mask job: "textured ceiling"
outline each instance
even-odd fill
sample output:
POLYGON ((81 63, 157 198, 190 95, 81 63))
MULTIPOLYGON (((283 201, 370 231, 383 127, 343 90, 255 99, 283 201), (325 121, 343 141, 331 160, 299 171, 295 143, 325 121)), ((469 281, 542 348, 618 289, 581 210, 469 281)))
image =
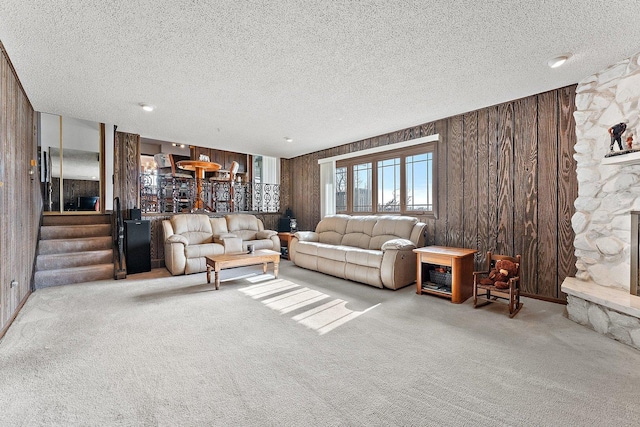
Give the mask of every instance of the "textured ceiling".
POLYGON ((585 0, 543 1, 303 1, 299 0, 261 1, 60 1, 2 0, 0 7, 0 36, 35 110, 118 125, 118 129, 156 139, 280 157, 291 157, 416 125, 574 83, 640 50, 639 1, 589 1, 585 0), (562 68, 549 69, 546 60, 566 51, 575 54, 562 68), (156 106, 154 113, 145 113, 137 105, 142 102, 156 106))

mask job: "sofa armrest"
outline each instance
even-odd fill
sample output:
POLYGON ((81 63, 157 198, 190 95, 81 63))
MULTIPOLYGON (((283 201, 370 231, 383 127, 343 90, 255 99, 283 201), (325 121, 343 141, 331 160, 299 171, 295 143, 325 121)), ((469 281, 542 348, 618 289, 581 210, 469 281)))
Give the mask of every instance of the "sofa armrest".
POLYGON ((299 241, 314 242, 319 242, 319 236, 316 232, 308 231, 299 231, 294 233, 288 245, 288 255, 289 259, 295 263, 295 259, 297 251, 297 246, 299 241))
POLYGON ((425 223, 419 222, 414 227, 410 236, 410 240, 416 244, 416 247, 424 247, 427 243, 426 235, 427 231, 427 226, 425 223))
POLYGON ((184 236, 177 234, 171 234, 166 239, 164 245, 165 267, 170 271, 173 276, 185 274, 186 261, 186 248, 188 245, 188 240, 184 236))
POLYGON ((258 231, 256 234, 256 239, 260 240, 264 239, 268 239, 275 235, 277 235, 277 232, 272 230, 261 230, 263 231, 258 231))
POLYGON ((216 243, 220 243, 224 246, 224 250, 225 254, 230 253, 237 253, 243 251, 243 242, 241 238, 235 236, 230 234, 228 237, 221 238, 218 242, 217 240, 216 243))
POLYGON ((393 239, 386 242, 382 245, 381 249, 382 251, 391 250, 412 250, 416 248, 415 244, 409 240, 405 239, 401 239, 393 239))
POLYGON ((164 235, 165 242, 171 235, 173 235, 174 234, 173 227, 170 221, 171 220, 164 220, 163 219, 162 224, 164 235))
POLYGON ((411 250, 416 247, 411 241, 404 239, 394 239, 382 245, 383 256, 380 271, 380 276, 384 287, 391 289, 398 289, 416 281, 416 256, 411 250))
POLYGON ((317 242, 319 241, 319 237, 317 233, 316 232, 308 231, 299 231, 294 234, 294 237, 301 241, 306 241, 317 242))
POLYGON ((189 245, 187 238, 179 234, 174 234, 170 236, 166 239, 167 244, 168 243, 181 243, 185 246, 189 245))

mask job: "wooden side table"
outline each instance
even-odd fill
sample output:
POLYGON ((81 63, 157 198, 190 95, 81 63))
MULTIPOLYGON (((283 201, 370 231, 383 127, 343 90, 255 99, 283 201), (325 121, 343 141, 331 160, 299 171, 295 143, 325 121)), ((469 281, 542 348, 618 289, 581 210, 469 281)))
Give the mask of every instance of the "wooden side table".
POLYGON ((416 253, 417 261, 417 267, 416 280, 417 294, 427 293, 446 297, 451 299, 451 303, 462 303, 473 294, 473 285, 474 255, 478 250, 441 246, 429 246, 412 250, 416 253), (423 288, 422 283, 422 264, 424 263, 439 266, 447 266, 451 267, 452 282, 450 292, 444 290, 423 288))
POLYGON ((283 259, 289 260, 289 255, 288 249, 289 251, 289 245, 293 236, 293 233, 287 232, 280 232, 279 231, 278 236, 280 238, 281 246, 287 248, 287 251, 282 256, 283 259))

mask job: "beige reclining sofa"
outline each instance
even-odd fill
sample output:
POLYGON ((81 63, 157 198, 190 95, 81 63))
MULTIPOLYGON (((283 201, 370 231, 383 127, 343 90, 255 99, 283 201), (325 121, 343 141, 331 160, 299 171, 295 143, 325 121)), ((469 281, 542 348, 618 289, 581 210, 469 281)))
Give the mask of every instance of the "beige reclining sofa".
POLYGON ((320 221, 315 232, 296 232, 289 245, 289 258, 298 266, 381 288, 398 289, 416 281, 416 256, 411 250, 425 245, 426 224, 419 222, 416 218, 403 216, 365 216, 329 215, 320 221))
POLYGON ((256 249, 269 249, 280 252, 280 241, 276 231, 265 230, 262 221, 253 215, 245 214, 236 214, 213 218, 203 214, 180 214, 163 221, 165 260, 165 265, 172 275, 190 274, 206 271, 206 256, 247 251, 247 244, 253 244, 256 249))

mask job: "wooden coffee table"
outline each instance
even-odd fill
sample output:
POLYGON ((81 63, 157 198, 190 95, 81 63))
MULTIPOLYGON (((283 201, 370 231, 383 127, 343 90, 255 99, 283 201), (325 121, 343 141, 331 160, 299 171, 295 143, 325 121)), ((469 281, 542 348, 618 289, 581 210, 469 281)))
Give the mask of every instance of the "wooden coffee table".
POLYGON ((207 283, 211 283, 211 269, 215 270, 215 289, 219 290, 219 273, 222 269, 236 267, 263 264, 263 273, 267 273, 267 267, 268 263, 273 263, 274 275, 277 279, 279 269, 280 253, 270 250, 257 250, 253 253, 240 253, 216 255, 206 257, 207 271, 207 283))

